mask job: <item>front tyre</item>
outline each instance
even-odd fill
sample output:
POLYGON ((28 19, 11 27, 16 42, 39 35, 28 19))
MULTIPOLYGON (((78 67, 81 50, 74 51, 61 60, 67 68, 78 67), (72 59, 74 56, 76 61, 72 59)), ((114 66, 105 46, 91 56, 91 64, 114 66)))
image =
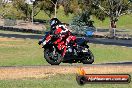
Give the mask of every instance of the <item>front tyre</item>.
POLYGON ((52 51, 49 49, 45 49, 44 52, 44 57, 49 64, 54 65, 59 65, 62 61, 62 57, 60 53, 58 52, 55 53, 55 55, 53 55, 53 51, 52 51))
POLYGON ((82 61, 83 64, 92 64, 94 61, 94 56, 92 52, 88 49, 88 52, 84 59, 82 61))

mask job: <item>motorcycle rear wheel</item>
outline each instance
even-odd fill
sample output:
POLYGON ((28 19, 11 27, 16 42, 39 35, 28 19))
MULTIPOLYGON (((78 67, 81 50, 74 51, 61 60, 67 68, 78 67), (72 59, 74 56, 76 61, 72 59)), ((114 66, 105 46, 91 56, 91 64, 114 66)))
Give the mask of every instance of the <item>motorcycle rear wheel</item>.
POLYGON ((56 52, 56 56, 52 56, 52 52, 53 53, 50 49, 45 49, 44 52, 44 57, 49 64, 54 65, 59 65, 62 61, 62 57, 60 53, 58 52, 56 52), (50 54, 50 55, 49 56, 49 54, 50 54))

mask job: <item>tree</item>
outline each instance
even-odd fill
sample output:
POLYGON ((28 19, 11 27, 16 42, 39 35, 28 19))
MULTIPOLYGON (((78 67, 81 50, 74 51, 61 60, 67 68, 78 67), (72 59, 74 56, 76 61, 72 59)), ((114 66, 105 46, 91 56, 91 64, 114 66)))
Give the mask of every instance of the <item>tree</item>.
POLYGON ((73 13, 77 15, 78 12, 79 14, 79 11, 78 0, 62 0, 61 4, 64 8, 64 11, 67 16, 69 13, 73 13))
POLYGON ((35 2, 33 2, 33 5, 27 4, 29 3, 25 3, 25 0, 13 0, 13 5, 16 9, 17 7, 17 10, 22 12, 25 16, 24 19, 31 20, 32 12, 32 8, 34 11, 34 15, 33 13, 34 16, 33 17, 37 15, 40 11, 44 11, 50 18, 54 12, 54 14, 56 18, 57 9, 59 6, 59 0, 35 0, 35 2), (33 6, 33 9, 32 7, 33 6))
POLYGON ((84 12, 79 14, 74 17, 72 23, 70 24, 75 25, 76 25, 80 27, 83 26, 93 27, 93 21, 91 21, 90 16, 90 14, 86 11, 84 12))
MULTIPOLYGON (((132 11, 132 10, 130 10, 132 7, 130 3, 132 2, 131 0, 127 1, 129 0, 75 0, 77 1, 78 1, 79 11, 77 12, 82 13, 88 12, 87 13, 90 15, 95 15, 98 19, 102 21, 107 17, 111 18, 110 19, 110 28, 111 26, 110 31, 111 31, 115 30, 116 26, 116 22, 118 21, 120 16, 124 15, 131 11, 132 11)), ((69 4, 66 6, 65 6, 67 10, 68 8, 67 12, 71 12, 75 9, 71 9, 71 4, 70 2, 75 1, 73 0, 66 0, 69 1, 69 4)), ((115 32, 114 34, 111 35, 114 36, 115 32)), ((111 33, 113 33, 112 31, 111 33)))
POLYGON ((76 11, 77 8, 75 7, 79 4, 77 4, 77 0, 39 0, 41 1, 41 5, 40 6, 41 10, 43 10, 50 18, 54 13, 54 17, 56 17, 57 9, 60 7, 58 6, 63 6, 64 7, 64 11, 67 16, 69 12, 70 13, 74 13, 72 12, 76 11))
MULTIPOLYGON (((18 10, 16 11, 20 11, 25 15, 24 19, 27 20, 31 21, 32 13, 32 6, 29 4, 24 1, 26 0, 13 0, 13 6, 18 10)), ((33 1, 33 6, 34 12, 33 17, 37 15, 40 11, 39 4, 40 6, 40 2, 39 1, 35 1, 34 3, 33 1)))
POLYGON ((93 28, 93 21, 91 21, 90 16, 92 15, 93 11, 93 9, 92 4, 93 4, 92 0, 63 0, 64 6, 63 4, 64 8, 66 14, 71 13, 73 13, 75 16, 72 21, 71 24, 79 26, 79 27, 84 26, 92 26, 93 28))
POLYGON ((9 8, 7 9, 9 10, 5 10, 6 5, 7 7, 8 1, 6 0, 0 0, 0 7, 1 9, 0 16, 3 18, 5 14, 9 11, 11 7, 9 8))
POLYGON ((127 1, 129 0, 97 0, 93 2, 93 4, 96 8, 96 12, 97 10, 96 15, 97 15, 99 19, 103 20, 107 17, 111 18, 110 19, 110 25, 111 29, 110 27, 110 32, 113 38, 115 35, 116 24, 119 19, 119 17, 123 15, 128 14, 128 13, 130 9, 131 8, 132 8, 130 4, 131 0, 127 1), (103 13, 105 15, 99 15, 103 13), (103 10, 101 11, 99 13, 99 10, 103 10))
POLYGON ((57 10, 59 7, 60 0, 37 0, 40 1, 40 9, 44 11, 50 18, 53 14, 54 12, 54 17, 56 17, 57 11, 57 10))

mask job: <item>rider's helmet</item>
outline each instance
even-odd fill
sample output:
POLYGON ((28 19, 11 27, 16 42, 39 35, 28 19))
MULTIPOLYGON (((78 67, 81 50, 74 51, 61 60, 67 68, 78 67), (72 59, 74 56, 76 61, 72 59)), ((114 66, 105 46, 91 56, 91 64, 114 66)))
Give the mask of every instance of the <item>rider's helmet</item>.
POLYGON ((51 30, 52 29, 54 29, 56 25, 61 24, 61 22, 56 18, 52 18, 50 21, 51 30))

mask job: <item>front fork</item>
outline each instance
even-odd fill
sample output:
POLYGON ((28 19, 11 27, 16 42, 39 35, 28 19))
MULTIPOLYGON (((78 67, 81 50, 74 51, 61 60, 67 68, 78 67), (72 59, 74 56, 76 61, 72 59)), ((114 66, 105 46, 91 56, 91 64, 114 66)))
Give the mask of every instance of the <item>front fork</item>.
POLYGON ((57 54, 56 53, 56 49, 53 45, 53 55, 57 54))

